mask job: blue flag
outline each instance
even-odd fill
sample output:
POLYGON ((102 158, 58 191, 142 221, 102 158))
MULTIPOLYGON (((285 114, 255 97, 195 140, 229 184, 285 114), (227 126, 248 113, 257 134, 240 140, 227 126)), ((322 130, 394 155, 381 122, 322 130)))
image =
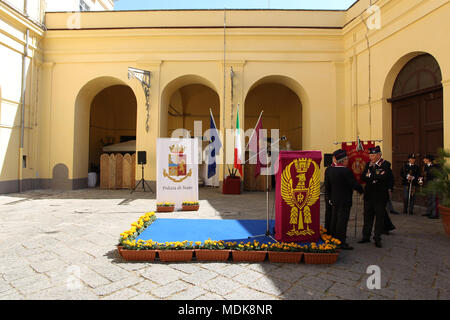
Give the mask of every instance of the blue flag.
POLYGON ((216 175, 216 154, 218 154, 222 145, 220 139, 219 133, 216 127, 214 119, 211 110, 210 111, 210 126, 209 135, 210 143, 208 146, 209 150, 208 151, 208 179, 216 175))

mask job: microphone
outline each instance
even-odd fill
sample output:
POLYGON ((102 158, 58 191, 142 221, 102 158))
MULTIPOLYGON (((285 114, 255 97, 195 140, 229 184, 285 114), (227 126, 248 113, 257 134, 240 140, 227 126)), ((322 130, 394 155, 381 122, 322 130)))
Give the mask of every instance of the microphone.
POLYGON ((279 139, 282 141, 283 141, 287 140, 286 136, 283 136, 279 139))

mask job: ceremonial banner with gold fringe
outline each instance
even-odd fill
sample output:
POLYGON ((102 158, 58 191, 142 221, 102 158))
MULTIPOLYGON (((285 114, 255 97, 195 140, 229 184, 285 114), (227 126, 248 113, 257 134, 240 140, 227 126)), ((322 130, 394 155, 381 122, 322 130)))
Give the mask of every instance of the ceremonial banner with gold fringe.
POLYGON ((319 151, 280 151, 278 162, 278 170, 276 174, 276 195, 275 238, 277 241, 290 242, 315 242, 319 240, 320 236, 320 165, 322 158, 322 153, 319 151))
POLYGON ((369 160, 369 148, 375 147, 375 141, 361 141, 358 148, 358 141, 350 143, 344 142, 343 141, 342 146, 343 150, 347 151, 347 155, 349 160, 348 166, 352 171, 356 180, 360 184, 366 184, 360 178, 361 175, 365 167, 365 165, 369 160))

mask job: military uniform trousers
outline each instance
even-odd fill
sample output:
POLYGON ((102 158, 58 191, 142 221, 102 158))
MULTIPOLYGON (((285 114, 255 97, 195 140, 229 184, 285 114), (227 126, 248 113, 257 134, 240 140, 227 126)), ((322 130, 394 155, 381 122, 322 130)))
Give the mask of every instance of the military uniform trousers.
POLYGON ((332 210, 332 206, 329 202, 328 198, 326 196, 325 199, 325 229, 326 229, 328 234, 331 234, 331 224, 332 210))
POLYGON ((381 239, 381 235, 385 228, 385 220, 387 199, 378 199, 370 198, 364 200, 364 218, 363 235, 363 239, 370 239, 372 231, 375 219, 374 239, 381 239))
POLYGON ((347 243, 346 240, 347 229, 351 208, 350 206, 332 206, 332 212, 330 225, 331 231, 331 235, 339 240, 343 243, 347 243))

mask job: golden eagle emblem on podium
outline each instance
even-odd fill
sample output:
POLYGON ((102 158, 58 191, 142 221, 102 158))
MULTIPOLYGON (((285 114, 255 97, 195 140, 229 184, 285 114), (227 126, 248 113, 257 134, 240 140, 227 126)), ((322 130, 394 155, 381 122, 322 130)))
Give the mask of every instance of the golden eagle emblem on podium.
POLYGON ((292 161, 283 171, 281 179, 281 195, 285 203, 291 207, 290 222, 292 229, 286 233, 290 236, 296 236, 313 235, 315 232, 308 227, 312 222, 310 207, 314 205, 320 198, 320 171, 316 162, 309 158, 300 158, 292 161), (291 173, 291 168, 294 164, 297 174, 297 183, 294 189, 294 180, 291 173), (307 180, 307 174, 311 166, 313 166, 313 172, 308 182, 307 180))

